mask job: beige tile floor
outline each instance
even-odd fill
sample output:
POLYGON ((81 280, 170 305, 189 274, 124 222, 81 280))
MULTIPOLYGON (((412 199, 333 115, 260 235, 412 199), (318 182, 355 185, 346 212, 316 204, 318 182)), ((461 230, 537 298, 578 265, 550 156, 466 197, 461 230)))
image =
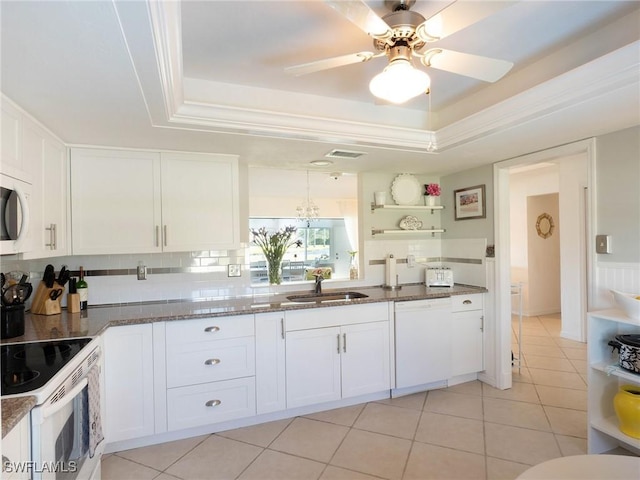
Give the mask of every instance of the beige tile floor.
MULTIPOLYGON (((512 389, 502 391, 476 381, 448 388, 365 404, 164 444, 114 453, 103 458, 102 480, 154 479, 159 480, 242 479, 278 480, 309 479, 331 480, 344 479, 513 479, 530 466, 557 457, 586 453, 587 420, 586 415, 586 344, 559 338, 560 315, 523 318, 523 354, 521 371, 514 369, 512 389)), ((517 328, 514 328, 513 342, 515 347, 517 328)))

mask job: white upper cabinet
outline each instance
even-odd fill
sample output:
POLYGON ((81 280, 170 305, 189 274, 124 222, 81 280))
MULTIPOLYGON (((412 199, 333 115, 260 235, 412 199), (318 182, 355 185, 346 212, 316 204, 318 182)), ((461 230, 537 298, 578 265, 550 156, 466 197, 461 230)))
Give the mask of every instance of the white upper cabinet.
POLYGON ((33 185, 30 205, 31 219, 28 235, 29 250, 24 254, 24 259, 52 257, 67 255, 69 251, 67 226, 68 196, 68 158, 65 145, 59 140, 35 123, 25 119, 22 127, 23 137, 22 155, 30 163, 33 176, 33 185))
POLYGON ((0 123, 1 127, 0 158, 1 173, 26 182, 32 183, 30 167, 29 163, 23 158, 22 151, 22 123, 23 113, 3 95, 1 103, 1 116, 0 123))
POLYGON ((71 154, 71 190, 73 254, 143 253, 231 248, 239 246, 238 189, 238 169, 237 156, 201 154, 184 154, 87 149, 72 149, 71 154))
POLYGON ((236 156, 222 155, 162 153, 161 157, 163 245, 163 251, 207 250, 213 248, 235 248, 239 245, 238 168, 236 156))
POLYGON ((71 149, 71 180, 72 246, 73 254, 141 253, 161 251, 160 234, 159 230, 161 224, 159 152, 133 152, 109 150, 71 149))

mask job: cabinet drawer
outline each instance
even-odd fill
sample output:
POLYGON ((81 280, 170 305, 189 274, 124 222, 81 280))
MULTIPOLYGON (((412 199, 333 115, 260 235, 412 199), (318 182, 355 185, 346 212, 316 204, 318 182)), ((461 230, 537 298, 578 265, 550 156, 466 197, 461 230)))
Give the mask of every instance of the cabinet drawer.
POLYGON ((357 304, 342 306, 317 308, 289 311, 285 312, 285 319, 286 331, 304 330, 314 328, 323 328, 342 325, 346 325, 379 321, 388 321, 389 317, 389 306, 388 302, 380 302, 376 303, 357 304))
POLYGON ((451 297, 452 307, 452 311, 456 312, 474 310, 483 310, 483 294, 469 294, 467 295, 457 295, 451 297))
POLYGON ((168 346, 177 344, 195 342, 208 342, 208 341, 254 335, 254 315, 237 315, 239 316, 221 317, 216 317, 194 320, 168 322, 166 326, 166 337, 168 346))
POLYGON ((168 427, 169 431, 216 423, 229 420, 251 416, 256 414, 255 399, 255 377, 249 377, 179 388, 168 389, 167 396, 168 427))
POLYGON ((254 336, 206 342, 171 344, 167 345, 167 386, 170 388, 204 383, 234 378, 250 376, 255 374, 255 345, 254 336))

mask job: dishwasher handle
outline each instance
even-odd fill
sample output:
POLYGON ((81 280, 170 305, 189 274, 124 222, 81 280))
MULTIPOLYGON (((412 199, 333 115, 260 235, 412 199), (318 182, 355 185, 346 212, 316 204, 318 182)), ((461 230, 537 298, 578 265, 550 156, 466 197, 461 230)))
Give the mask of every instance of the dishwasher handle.
POLYGON ((395 311, 397 312, 420 311, 436 309, 451 308, 451 301, 449 296, 444 298, 430 299, 421 300, 405 301, 395 301, 395 311))

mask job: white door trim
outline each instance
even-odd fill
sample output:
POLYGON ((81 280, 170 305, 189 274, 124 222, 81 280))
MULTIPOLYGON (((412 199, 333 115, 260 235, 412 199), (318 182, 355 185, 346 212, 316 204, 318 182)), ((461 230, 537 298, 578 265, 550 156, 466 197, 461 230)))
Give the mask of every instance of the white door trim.
MULTIPOLYGON (((504 389, 511 387, 511 314, 510 301, 511 293, 510 270, 509 173, 512 167, 538 163, 583 153, 587 156, 588 174, 588 189, 586 195, 586 241, 584 247, 585 268, 586 276, 583 283, 584 293, 583 297, 586 301, 583 310, 585 314, 582 321, 586 323, 586 314, 595 297, 594 273, 595 263, 594 232, 596 228, 595 206, 596 202, 595 185, 596 140, 592 138, 499 162, 494 164, 494 188, 496 257, 495 307, 496 319, 496 372, 497 388, 504 389)), ((586 325, 581 329, 586 332, 586 325)))

